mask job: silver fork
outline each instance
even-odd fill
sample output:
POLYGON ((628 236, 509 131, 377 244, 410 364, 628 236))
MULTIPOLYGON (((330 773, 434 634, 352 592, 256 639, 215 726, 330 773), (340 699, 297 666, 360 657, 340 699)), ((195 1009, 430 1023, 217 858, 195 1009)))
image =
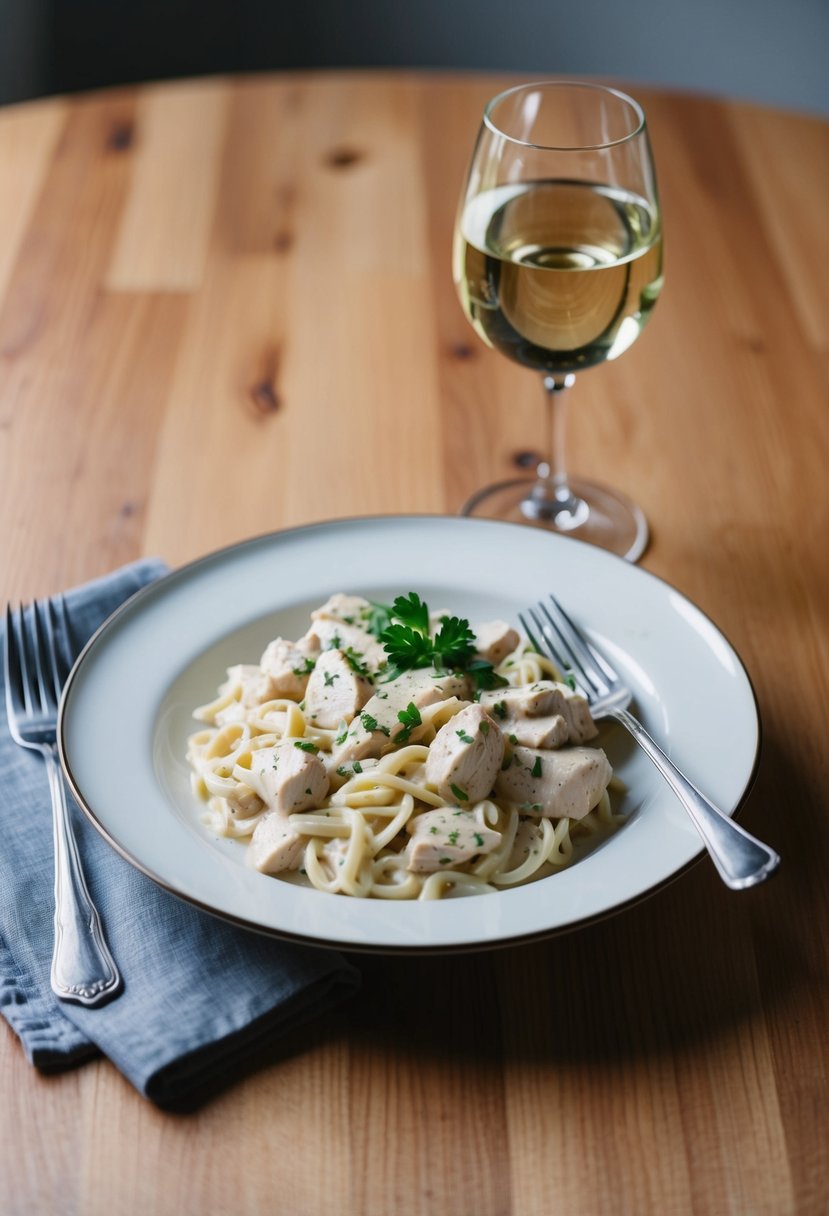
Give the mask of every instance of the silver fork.
POLYGON ((63 597, 53 600, 33 603, 27 611, 21 606, 14 615, 9 605, 6 612, 5 657, 6 708, 12 737, 19 745, 39 752, 45 759, 52 803, 55 868, 55 933, 50 986, 59 998, 95 1007, 115 995, 122 981, 104 938, 100 918, 89 894, 74 837, 56 745, 57 714, 61 692, 74 658, 70 628, 63 597))
POLYGON ((744 889, 765 881, 777 868, 781 859, 775 851, 751 835, 708 800, 673 763, 628 709, 633 694, 607 660, 584 636, 552 594, 547 602, 542 602, 518 616, 535 650, 549 655, 558 667, 571 674, 578 689, 586 698, 594 718, 613 718, 625 727, 654 763, 691 817, 724 882, 733 889, 744 889))

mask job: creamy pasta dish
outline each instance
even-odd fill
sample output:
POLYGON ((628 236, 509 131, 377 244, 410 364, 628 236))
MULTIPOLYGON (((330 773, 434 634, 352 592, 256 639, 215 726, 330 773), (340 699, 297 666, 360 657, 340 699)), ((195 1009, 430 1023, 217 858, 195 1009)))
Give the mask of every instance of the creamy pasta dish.
POLYGON ((613 773, 603 750, 587 745, 598 734, 586 702, 556 668, 503 620, 471 624, 444 612, 433 612, 413 591, 388 605, 339 592, 312 613, 308 631, 296 641, 278 637, 268 645, 258 664, 231 666, 215 700, 193 711, 203 727, 188 740, 195 793, 206 803, 204 821, 213 832, 245 841, 247 863, 264 874, 300 878, 323 892, 388 899, 428 899, 501 890, 549 875, 573 859, 575 838, 613 829, 621 817, 613 813, 607 792, 613 773))

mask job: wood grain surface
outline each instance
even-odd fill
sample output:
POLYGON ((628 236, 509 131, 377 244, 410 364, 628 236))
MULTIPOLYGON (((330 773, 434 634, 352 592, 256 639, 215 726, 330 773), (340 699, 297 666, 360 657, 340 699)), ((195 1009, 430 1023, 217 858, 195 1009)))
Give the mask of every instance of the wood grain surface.
MULTIPOLYGON (((780 876, 752 893, 728 893, 705 861, 643 905, 607 922, 554 941, 474 957, 365 960, 363 992, 348 1006, 297 1031, 199 1110, 174 1116, 154 1109, 104 1060, 52 1078, 32 1071, 8 1026, 0 1022, 0 1209, 11 1214, 68 1213, 513 1214, 825 1214, 829 1208, 829 880, 829 762, 829 549, 829 126, 817 119, 713 99, 635 89, 648 111, 666 219, 667 285, 648 331, 625 357, 584 377, 574 390, 570 437, 572 470, 610 481, 643 504, 653 531, 643 564, 698 602, 738 648, 754 680, 764 727, 762 763, 742 821, 784 855, 780 876)), ((542 404, 535 378, 480 345, 456 304, 448 260, 456 203, 483 102, 508 81, 471 76, 310 73, 172 83, 26 105, 0 112, 0 562, 6 599, 49 593, 149 552, 178 564, 238 539, 297 523, 370 513, 455 512, 468 494, 544 443, 542 404)))

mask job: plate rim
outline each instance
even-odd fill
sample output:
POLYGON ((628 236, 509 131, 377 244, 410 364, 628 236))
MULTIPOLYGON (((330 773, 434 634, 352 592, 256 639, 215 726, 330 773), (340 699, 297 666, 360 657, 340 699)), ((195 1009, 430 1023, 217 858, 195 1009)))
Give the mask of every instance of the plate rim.
MULTIPOLYGON (((333 949, 346 953, 424 956, 481 952, 520 946, 576 932, 621 914, 642 903, 680 879, 707 855, 701 838, 695 854, 669 874, 656 880, 629 898, 566 923, 538 928, 527 933, 482 940, 432 944, 349 942, 296 933, 258 922, 212 905, 191 894, 177 889, 118 841, 90 806, 73 772, 66 745, 66 707, 89 654, 125 615, 140 611, 142 602, 174 584, 186 580, 201 568, 243 551, 309 531, 316 532, 352 525, 385 525, 399 521, 414 525, 420 521, 435 522, 445 520, 465 526, 490 525, 527 532, 527 525, 478 517, 455 516, 440 512, 394 513, 337 517, 266 531, 217 548, 173 568, 133 593, 97 627, 78 655, 64 686, 59 705, 57 739, 60 764, 75 800, 88 821, 116 853, 155 884, 179 900, 235 926, 270 938, 321 949, 333 949)), ((689 604, 725 642, 737 660, 751 697, 756 735, 751 765, 742 792, 729 816, 737 820, 756 782, 763 742, 763 725, 757 692, 749 670, 730 638, 705 610, 667 579, 608 551, 600 550, 604 558, 633 570, 689 604)), ((558 537, 567 544, 595 552, 595 547, 571 537, 558 537)))

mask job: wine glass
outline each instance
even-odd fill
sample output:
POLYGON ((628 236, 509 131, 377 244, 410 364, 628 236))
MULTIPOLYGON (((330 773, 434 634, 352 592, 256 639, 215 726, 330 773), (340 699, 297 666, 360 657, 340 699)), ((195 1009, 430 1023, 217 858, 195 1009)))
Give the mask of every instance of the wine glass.
POLYGON ((643 110, 635 100, 616 89, 586 82, 546 81, 519 86, 500 93, 486 104, 458 213, 453 254, 453 277, 467 318, 483 341, 515 362, 540 372, 551 413, 550 459, 539 464, 534 480, 511 480, 479 490, 462 508, 460 513, 529 523, 588 541, 635 561, 647 547, 648 529, 643 512, 621 492, 567 474, 564 453, 565 402, 577 372, 619 357, 636 340, 654 307, 662 285, 662 231, 656 179, 643 110))

